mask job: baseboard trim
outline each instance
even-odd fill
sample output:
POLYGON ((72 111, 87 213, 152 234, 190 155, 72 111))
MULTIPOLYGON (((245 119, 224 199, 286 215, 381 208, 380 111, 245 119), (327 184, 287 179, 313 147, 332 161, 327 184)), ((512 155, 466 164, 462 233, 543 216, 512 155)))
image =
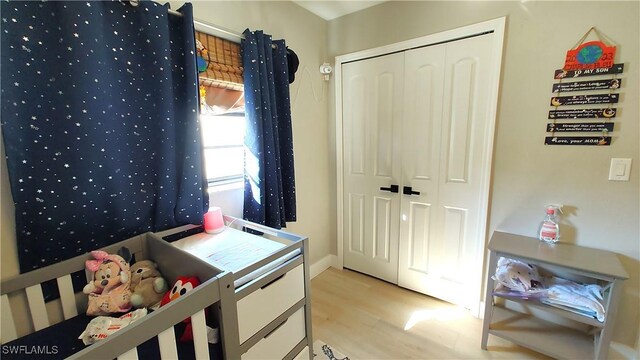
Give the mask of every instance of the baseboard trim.
POLYGON ((310 278, 312 279, 330 267, 336 267, 335 264, 337 264, 337 255, 330 254, 310 265, 310 278))
POLYGON ((612 341, 610 344, 610 349, 609 353, 608 358, 617 359, 625 359, 630 360, 637 359, 640 354, 630 347, 621 343, 616 342, 612 341))

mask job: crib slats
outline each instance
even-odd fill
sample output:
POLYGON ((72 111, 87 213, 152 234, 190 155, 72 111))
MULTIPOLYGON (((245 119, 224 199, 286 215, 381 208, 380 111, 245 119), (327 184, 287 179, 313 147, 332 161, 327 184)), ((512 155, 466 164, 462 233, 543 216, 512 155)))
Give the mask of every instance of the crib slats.
POLYGON ((191 316, 191 319, 193 331, 194 344, 195 356, 196 359, 208 359, 209 355, 207 337, 204 308, 191 316))
POLYGON ((157 335, 158 339, 161 357, 161 359, 176 359, 178 358, 176 342, 175 341, 175 331, 173 326, 157 335))
POLYGON ((3 344, 16 339, 17 335, 8 297, 6 294, 1 296, 0 307, 1 305, 1 332, 2 336, 1 341, 3 344))
POLYGON ((40 283, 26 288, 26 292, 29 306, 31 314, 33 324, 36 331, 38 331, 49 326, 49 321, 45 305, 42 289, 40 283))
POLYGON ((69 319, 78 315, 74 292, 72 282, 70 274, 57 278, 57 282, 61 299, 63 312, 65 320, 69 319))
POLYGON ((118 357, 117 359, 120 360, 138 360, 138 357, 137 348, 134 348, 119 356, 118 357))

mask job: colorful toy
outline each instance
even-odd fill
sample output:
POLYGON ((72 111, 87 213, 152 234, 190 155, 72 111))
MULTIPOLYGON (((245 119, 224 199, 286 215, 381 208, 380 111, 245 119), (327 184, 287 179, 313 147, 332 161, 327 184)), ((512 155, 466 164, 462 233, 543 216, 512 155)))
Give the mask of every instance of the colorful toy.
POLYGON ((206 71, 208 66, 206 59, 208 55, 208 51, 198 39, 196 39, 196 45, 197 53, 196 57, 198 70, 201 73, 206 71))
POLYGON ((83 289, 83 293, 89 294, 87 314, 91 316, 104 315, 121 312, 126 312, 131 309, 130 296, 130 284, 129 261, 131 257, 129 250, 123 247, 118 251, 118 255, 113 254, 109 254, 103 251, 92 251, 91 254, 95 260, 87 260, 85 263, 87 269, 93 272, 93 281, 89 282, 83 289))
MULTIPOLYGON (((170 291, 167 292, 162 299, 160 307, 164 306, 169 303, 178 299, 201 284, 197 277, 186 277, 182 276, 177 278, 176 282, 170 291)), ((190 317, 183 320, 182 323, 185 324, 185 328, 179 340, 183 342, 192 341, 193 337, 191 319, 190 317)))
POLYGON ((163 297, 163 295, 167 290, 167 283, 158 270, 156 264, 149 260, 141 260, 131 266, 131 303, 135 308, 150 307, 159 304, 163 297))

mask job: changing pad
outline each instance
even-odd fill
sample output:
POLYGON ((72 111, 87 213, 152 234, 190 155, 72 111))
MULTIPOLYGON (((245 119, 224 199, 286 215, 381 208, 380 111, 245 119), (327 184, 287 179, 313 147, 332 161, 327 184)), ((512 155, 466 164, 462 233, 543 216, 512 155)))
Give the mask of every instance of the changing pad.
MULTIPOLYGON (((217 268, 235 273, 258 262, 267 256, 285 247, 284 244, 228 227, 223 231, 217 234, 200 233, 172 242, 173 245, 206 261, 217 268)), ((234 280, 234 286, 238 288, 273 269, 300 254, 300 250, 296 249, 282 257, 246 275, 234 280)))

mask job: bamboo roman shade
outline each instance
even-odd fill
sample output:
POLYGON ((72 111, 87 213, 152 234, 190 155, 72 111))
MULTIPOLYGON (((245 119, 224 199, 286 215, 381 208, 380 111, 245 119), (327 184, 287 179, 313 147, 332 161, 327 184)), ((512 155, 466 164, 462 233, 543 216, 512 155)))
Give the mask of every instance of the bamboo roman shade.
POLYGON ((225 40, 212 35, 196 31, 196 37, 207 51, 202 55, 207 64, 206 71, 200 73, 200 85, 243 91, 243 79, 242 75, 243 71, 240 50, 240 44, 225 40))

